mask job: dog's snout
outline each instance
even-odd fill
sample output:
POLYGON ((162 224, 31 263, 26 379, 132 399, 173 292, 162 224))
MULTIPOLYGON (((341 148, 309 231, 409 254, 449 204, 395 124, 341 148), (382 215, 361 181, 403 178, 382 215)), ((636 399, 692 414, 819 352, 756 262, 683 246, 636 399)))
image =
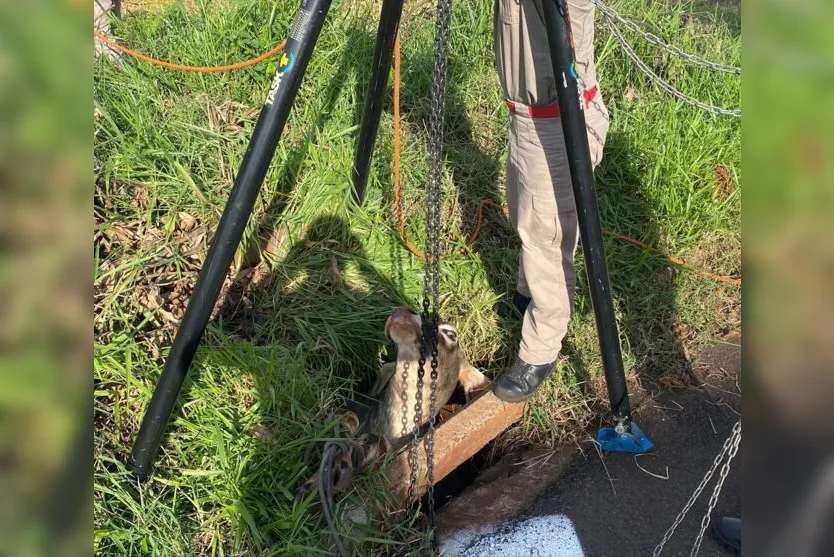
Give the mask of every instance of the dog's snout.
POLYGON ((398 339, 403 340, 414 335, 419 335, 421 324, 420 316, 407 307, 398 307, 386 321, 385 332, 386 336, 390 339, 398 343, 398 339))

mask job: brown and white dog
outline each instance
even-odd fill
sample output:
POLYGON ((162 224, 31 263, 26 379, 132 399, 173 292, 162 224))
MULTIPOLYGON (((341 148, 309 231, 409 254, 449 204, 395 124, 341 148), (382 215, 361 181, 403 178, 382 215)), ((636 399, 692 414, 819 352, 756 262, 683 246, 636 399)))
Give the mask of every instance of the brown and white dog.
MULTIPOLYGON (((329 480, 323 479, 324 467, 301 487, 299 496, 304 497, 317 489, 323 480, 329 493, 342 492, 348 490, 355 472, 380 462, 381 458, 402 448, 411 440, 413 434, 422 330, 421 316, 401 306, 388 318, 385 325, 385 335, 396 344, 396 361, 382 365, 370 395, 378 398, 377 404, 366 413, 361 421, 356 413, 348 412, 342 417, 340 430, 355 440, 349 453, 333 450, 327 467, 329 480)), ((436 412, 451 399, 458 383, 462 385, 467 401, 475 392, 485 389, 488 382, 485 376, 468 362, 462 353, 458 340, 458 331, 454 325, 444 322, 439 324, 436 412)), ((424 426, 430 419, 430 380, 431 364, 430 357, 423 367, 425 372, 422 390, 422 413, 420 426, 424 426)), ((310 467, 309 455, 304 455, 310 467)), ((333 505, 331 500, 324 505, 333 505)))
MULTIPOLYGON (((379 397, 379 403, 365 420, 363 431, 384 438, 395 451, 405 445, 411 437, 414 425, 419 363, 422 337, 422 325, 421 316, 401 306, 386 320, 385 335, 396 344, 396 361, 383 365, 371 395, 379 397)), ((436 413, 450 400, 459 382, 462 386, 468 400, 473 393, 484 388, 487 383, 486 377, 469 363, 463 354, 458 341, 458 331, 452 323, 442 322, 438 325, 438 352, 436 413)), ((422 389, 422 404, 421 427, 429 421, 431 361, 428 357, 424 367, 425 372, 422 389)))

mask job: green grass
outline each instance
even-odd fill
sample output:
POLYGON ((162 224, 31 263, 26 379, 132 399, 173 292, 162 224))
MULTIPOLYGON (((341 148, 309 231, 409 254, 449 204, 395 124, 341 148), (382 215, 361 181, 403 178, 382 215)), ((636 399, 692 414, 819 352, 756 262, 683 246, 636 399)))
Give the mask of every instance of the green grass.
MULTIPOLYGON (((353 2, 333 6, 243 241, 224 300, 204 339, 160 455, 157 474, 147 485, 137 485, 123 465, 158 375, 182 305, 189 291, 245 150, 273 71, 269 63, 231 73, 202 75, 171 72, 128 59, 121 68, 99 63, 94 76, 97 103, 96 174, 96 548, 102 555, 262 555, 327 554, 322 518, 293 499, 307 475, 301 460, 307 442, 329 435, 325 418, 356 390, 364 389, 384 354, 383 322, 396 304, 420 304, 423 265, 402 246, 393 222, 391 98, 386 99, 366 205, 361 211, 349 211, 350 171, 372 52, 377 8, 353 2), (335 287, 327 270, 333 256, 343 273, 344 285, 335 287)), ((709 116, 649 85, 601 24, 597 36, 598 73, 612 119, 604 160, 597 174, 603 225, 721 274, 740 273, 740 122, 709 116), (719 165, 730 171, 731 189, 716 176, 719 165)), ((442 279, 443 316, 457 323, 468 357, 492 376, 512 358, 520 331, 497 322, 491 306, 514 286, 518 243, 504 217, 492 213, 473 254, 457 255, 457 249, 473 227, 475 206, 484 196, 501 202, 508 119, 494 74, 491 45, 492 1, 476 0, 455 5, 449 72, 442 279)), ((644 381, 685 370, 687 350, 739 324, 740 290, 674 268, 658 257, 608 238, 606 248, 627 367, 644 381)), ((285 36, 297 3, 250 1, 199 3, 188 11, 179 4, 126 17, 115 29, 128 45, 159 57, 193 64, 226 63, 263 52, 285 36)), ((580 282, 563 366, 535 398, 522 424, 510 432, 504 442, 558 444, 581 432, 601 405, 598 395, 601 370, 593 318, 585 282, 580 282)), ((410 237, 421 244, 426 163, 424 125, 429 109, 433 24, 430 3, 403 22, 403 179, 410 237)), ((686 6, 670 9, 652 1, 626 0, 614 7, 682 48, 722 63, 740 63, 738 23, 704 13, 681 23, 686 6)), ((627 34, 641 56, 683 90, 705 101, 737 107, 740 81, 682 65, 627 34)), ((420 536, 420 523, 400 525, 381 516, 363 536, 371 540, 357 554, 367 554, 387 545, 379 540, 412 540, 420 536)), ((369 476, 349 499, 380 497, 385 483, 369 476)))

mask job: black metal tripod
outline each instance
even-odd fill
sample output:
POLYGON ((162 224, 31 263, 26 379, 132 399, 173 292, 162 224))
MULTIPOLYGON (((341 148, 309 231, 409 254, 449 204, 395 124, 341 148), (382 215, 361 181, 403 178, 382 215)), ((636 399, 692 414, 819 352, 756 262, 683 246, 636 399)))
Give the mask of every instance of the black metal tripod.
MULTIPOLYGON (((303 0, 292 25, 286 46, 228 200, 160 378, 145 414, 130 458, 130 464, 139 477, 147 477, 157 453, 165 430, 252 210, 331 4, 332 0, 303 0)), ((579 103, 576 80, 569 76, 574 57, 565 0, 543 0, 555 75, 566 76, 565 87, 559 89, 559 98, 579 219, 580 230, 613 414, 618 430, 628 432, 630 420, 630 410, 618 336, 604 255, 594 182, 582 108, 579 103)), ((371 77, 358 139, 353 175, 354 197, 359 203, 363 201, 382 108, 382 101, 391 65, 393 47, 402 13, 403 0, 383 0, 371 77)))

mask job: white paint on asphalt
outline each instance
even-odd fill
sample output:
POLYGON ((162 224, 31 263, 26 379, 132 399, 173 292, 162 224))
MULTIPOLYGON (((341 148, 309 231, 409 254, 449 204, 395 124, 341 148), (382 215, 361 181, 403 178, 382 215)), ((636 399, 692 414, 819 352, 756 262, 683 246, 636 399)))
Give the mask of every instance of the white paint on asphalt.
POLYGON ((565 515, 554 515, 533 517, 505 525, 497 531, 478 537, 479 533, 470 531, 457 532, 455 536, 444 543, 442 548, 444 557, 490 557, 494 555, 505 557, 528 557, 532 556, 553 557, 584 557, 584 553, 572 521, 565 515))

